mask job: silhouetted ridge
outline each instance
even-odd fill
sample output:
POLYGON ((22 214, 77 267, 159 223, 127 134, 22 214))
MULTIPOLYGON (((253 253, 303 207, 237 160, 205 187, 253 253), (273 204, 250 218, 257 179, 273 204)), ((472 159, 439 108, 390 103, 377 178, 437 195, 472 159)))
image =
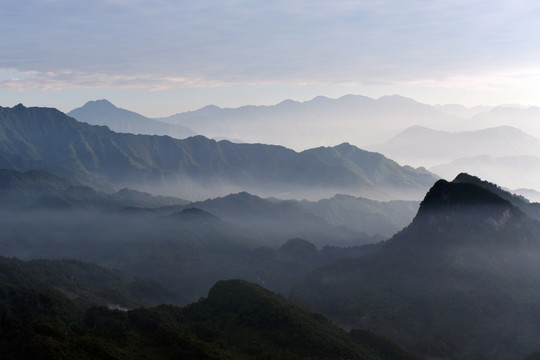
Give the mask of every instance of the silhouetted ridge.
POLYGON ((258 285, 241 280, 218 281, 209 291, 207 301, 215 307, 222 310, 235 311, 241 310, 248 312, 253 311, 253 307, 262 301, 268 305, 272 304, 275 306, 280 303, 287 301, 282 297, 271 292, 258 285))
POLYGON ((456 183, 467 183, 474 184, 483 188, 510 202, 514 206, 518 208, 534 219, 540 221, 540 203, 532 203, 527 199, 522 196, 510 193, 497 185, 481 179, 475 176, 470 175, 466 173, 461 173, 451 182, 456 183))
MULTIPOLYGON (((88 101, 85 105, 79 109, 91 109, 94 111, 106 111, 111 110, 118 109, 116 106, 109 101, 105 99, 100 99, 98 100, 88 101)), ((73 115, 69 115, 73 117, 75 117, 73 115)))
POLYGON ((503 189, 497 185, 487 181, 481 179, 475 176, 465 173, 461 173, 456 176, 456 178, 451 182, 456 183, 469 183, 474 184, 480 186, 485 189, 490 191, 504 199, 509 201, 516 206, 520 207, 520 205, 526 205, 530 202, 522 196, 516 195, 509 192, 503 189))
POLYGON ((171 191, 189 194, 222 192, 225 186, 228 192, 243 190, 283 193, 342 192, 387 196, 393 193, 410 196, 424 192, 437 179, 433 174, 401 166, 379 154, 367 152, 350 145, 343 144, 334 148, 318 148, 299 153, 281 146, 258 144, 237 144, 226 141, 215 141, 202 136, 196 136, 181 140, 165 136, 136 135, 112 132, 106 126, 93 126, 77 121, 54 109, 22 107, 22 112, 0 107, 0 167, 20 170, 40 169, 73 179, 101 190, 110 190, 115 187, 130 187, 138 190, 171 191))
POLYGON ((421 203, 419 212, 430 209, 437 209, 450 206, 492 205, 500 205, 509 204, 508 202, 492 192, 482 187, 472 183, 460 182, 448 182, 444 180, 438 180, 428 192, 421 203))
POLYGON ((68 115, 74 117, 79 121, 94 125, 104 125, 117 132, 128 133, 154 135, 167 135, 176 138, 184 138, 195 134, 192 130, 182 126, 165 123, 152 119, 131 111, 117 107, 107 100, 103 99, 88 102, 81 107, 70 111, 68 115))
POLYGON ((452 246, 458 244, 469 245, 473 243, 494 244, 503 245, 511 247, 527 244, 536 228, 521 210, 496 194, 478 185, 470 183, 456 183, 439 180, 429 191, 420 205, 419 211, 411 224, 388 242, 400 248, 414 243, 421 246, 432 245, 437 253, 443 250, 438 246, 452 246), (523 236, 512 236, 518 233, 528 234, 523 236))
POLYGON ((230 280, 217 282, 209 292, 207 299, 187 307, 184 314, 188 318, 197 316, 202 320, 206 313, 216 314, 221 318, 220 327, 225 344, 233 338, 236 343, 241 336, 243 345, 258 343, 258 350, 254 355, 258 358, 300 359, 304 358, 317 359, 416 359, 398 346, 381 337, 369 337, 360 331, 351 337, 322 316, 308 311, 289 302, 283 297, 254 284, 240 280, 230 280), (262 356, 271 344, 275 355, 262 356), (239 326, 243 328, 243 332, 238 331, 239 326))
POLYGON ((208 212, 194 207, 183 209, 183 210, 174 214, 175 217, 183 220, 190 221, 202 220, 209 221, 218 221, 219 218, 212 214, 208 212))
POLYGON ((336 261, 311 273, 291 291, 291 299, 325 315, 344 327, 367 329, 391 338, 418 355, 432 359, 478 359, 519 360, 540 347, 540 327, 535 319, 540 315, 540 278, 540 225, 506 200, 479 185, 439 180, 428 192, 411 224, 382 245, 380 250, 361 259, 336 261))

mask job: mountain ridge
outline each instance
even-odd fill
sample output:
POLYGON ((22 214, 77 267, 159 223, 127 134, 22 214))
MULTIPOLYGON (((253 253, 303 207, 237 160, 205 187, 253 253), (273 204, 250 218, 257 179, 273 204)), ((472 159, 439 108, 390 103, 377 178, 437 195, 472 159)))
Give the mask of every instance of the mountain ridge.
POLYGON ((417 355, 427 358, 454 359, 521 359, 540 347, 540 327, 532 319, 540 315, 540 282, 538 278, 540 251, 540 224, 508 201, 478 184, 469 181, 463 175, 454 182, 439 180, 426 195, 412 223, 383 244, 380 250, 362 259, 339 261, 316 270, 292 291, 290 298, 322 313, 343 326, 365 328, 386 335, 417 355))
POLYGON ((489 155, 480 155, 475 156, 459 158, 450 162, 436 165, 429 168, 429 171, 433 172, 444 178, 452 178, 463 172, 472 173, 482 178, 498 184, 507 188, 513 189, 526 188, 538 190, 538 183, 536 180, 540 175, 540 157, 533 155, 492 156, 489 155))
POLYGON ((109 127, 111 130, 122 133, 128 133, 152 135, 165 135, 181 139, 196 135, 192 130, 186 127, 167 123, 152 119, 131 111, 117 107, 107 100, 103 99, 100 100, 90 101, 86 103, 81 107, 72 110, 66 114, 82 122, 85 122, 91 125, 100 125, 109 127))
POLYGON ((536 155, 540 152, 540 139, 530 135, 515 127, 504 125, 495 127, 463 131, 442 131, 420 126, 412 126, 396 135, 390 140, 384 143, 367 147, 367 149, 378 152, 395 159, 401 163, 430 167, 451 161, 460 158, 490 154, 491 156, 536 155))
POLYGON ((128 187, 143 191, 160 187, 166 194, 176 191, 175 196, 191 198, 178 193, 179 189, 196 193, 214 188, 231 193, 234 188, 256 193, 253 188, 267 188, 276 194, 286 192, 303 191, 310 192, 341 192, 389 194, 421 193, 435 181, 435 176, 425 170, 403 167, 379 154, 371 153, 349 145, 312 149, 299 153, 281 146, 257 144, 237 144, 226 141, 219 142, 200 136, 179 140, 164 136, 137 135, 116 133, 103 126, 94 126, 78 122, 55 109, 29 108, 21 106, 14 108, 0 108, 0 167, 19 170, 42 169, 92 185, 104 186, 128 187))
POLYGON ((192 112, 176 114, 159 120, 187 126, 199 133, 212 138, 224 138, 241 139, 245 142, 257 142, 279 144, 299 151, 319 146, 326 146, 347 141, 363 147, 375 143, 384 141, 410 125, 422 125, 450 129, 460 122, 460 118, 441 112, 433 107, 399 95, 385 96, 375 99, 359 95, 346 95, 336 99, 317 97, 304 102, 289 100, 285 100, 277 104, 261 106, 248 105, 237 108, 214 109, 206 113, 199 110, 192 112))

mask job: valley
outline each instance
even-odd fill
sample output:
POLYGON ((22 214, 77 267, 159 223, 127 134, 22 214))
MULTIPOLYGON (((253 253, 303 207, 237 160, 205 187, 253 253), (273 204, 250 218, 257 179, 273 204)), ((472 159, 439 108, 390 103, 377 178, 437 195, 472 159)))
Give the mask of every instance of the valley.
MULTIPOLYGON (((347 143, 297 152, 282 146, 218 141, 198 135, 181 140, 167 136, 114 132, 105 126, 84 124, 52 108, 17 107, 0 109, 0 215, 0 250, 4 288, 4 318, 3 329, 15 344, 24 340, 15 335, 23 329, 36 344, 23 353, 47 352, 53 358, 76 351, 92 358, 134 358, 131 347, 141 348, 145 355, 159 350, 161 358, 230 358, 273 353, 272 357, 387 359, 522 359, 540 349, 540 329, 536 324, 540 294, 537 263, 540 258, 540 205, 497 185, 461 171, 449 182, 421 167, 404 166, 378 153, 366 151, 347 143), (146 335, 150 326, 165 327, 166 342, 146 335), (28 313, 15 301, 21 297, 37 310, 28 313), (319 350, 303 345, 303 341, 320 344, 319 350), (69 339, 59 334, 73 331, 69 339)), ((498 128, 477 132, 448 132, 412 127, 384 146, 400 155, 427 161, 413 146, 434 148, 428 155, 442 161, 449 142, 467 151, 474 145, 496 154, 497 144, 514 138, 513 152, 535 152, 536 140, 513 128, 498 128)), ((24 354, 5 343, 13 357, 24 354)))
POLYGON ((93 360, 540 360, 540 97, 540 5, 534 1, 353 1, 349 0, 225 1, 32 0, 3 2, 0 15, 0 359, 93 360))

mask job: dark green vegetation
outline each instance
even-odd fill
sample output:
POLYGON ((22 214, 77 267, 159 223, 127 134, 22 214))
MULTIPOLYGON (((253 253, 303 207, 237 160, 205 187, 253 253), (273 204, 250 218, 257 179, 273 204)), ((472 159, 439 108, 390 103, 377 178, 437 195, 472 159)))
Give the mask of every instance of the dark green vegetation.
POLYGON ((23 289, 50 294, 60 294, 69 299, 74 307, 85 309, 92 306, 101 305, 123 308, 132 308, 144 306, 154 306, 164 303, 173 303, 179 300, 173 293, 152 282, 129 277, 118 271, 106 269, 97 265, 75 260, 48 260, 40 259, 25 261, 14 258, 0 257, 0 286, 3 290, 4 301, 10 294, 9 289, 23 289))
POLYGON ((317 270, 292 291, 292 299, 326 315, 345 327, 368 329, 393 339, 409 350, 426 358, 449 359, 522 359, 540 346, 540 228, 540 224, 505 199, 475 182, 465 182, 466 176, 462 175, 454 182, 438 181, 425 197, 415 218, 409 226, 384 243, 378 252, 364 258, 339 261, 317 270))
POLYGON ((179 140, 164 136, 135 135, 115 133, 104 127, 80 123, 55 109, 41 108, 29 108, 19 105, 12 108, 0 108, 0 167, 23 171, 37 169, 44 170, 102 188, 113 187, 128 187, 136 189, 153 189, 162 193, 167 192, 184 197, 207 196, 245 190, 269 194, 295 194, 299 196, 317 196, 342 192, 384 197, 418 195, 425 192, 437 178, 425 170, 403 167, 379 154, 361 150, 349 144, 343 144, 330 148, 316 148, 298 153, 279 146, 256 144, 236 144, 226 141, 217 142, 200 136, 179 140))
POLYGON ((208 298, 183 308, 168 305, 125 311, 113 310, 106 307, 89 307, 90 303, 110 304, 110 300, 136 299, 142 303, 168 294, 156 285, 141 283, 96 266, 74 261, 33 261, 25 263, 19 260, 0 258, 0 346, 3 358, 18 359, 244 359, 415 359, 389 340, 368 333, 355 331, 349 334, 333 325, 321 315, 309 312, 256 285, 237 280, 217 283, 210 291, 208 298))

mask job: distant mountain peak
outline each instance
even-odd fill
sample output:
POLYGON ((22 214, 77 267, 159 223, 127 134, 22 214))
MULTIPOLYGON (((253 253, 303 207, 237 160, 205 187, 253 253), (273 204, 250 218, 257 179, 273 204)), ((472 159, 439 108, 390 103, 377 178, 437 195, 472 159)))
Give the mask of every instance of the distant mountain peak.
POLYGON ((298 104, 298 102, 291 99, 286 99, 282 101, 275 106, 286 106, 291 105, 298 104))
POLYGON ((317 96, 312 99, 313 102, 324 102, 331 101, 332 99, 325 96, 317 96))
POLYGON ((207 111, 218 111, 222 109, 220 107, 216 105, 210 104, 211 105, 207 105, 199 109, 200 112, 202 110, 207 111))
POLYGON ((410 98, 395 94, 393 95, 386 95, 379 98, 378 101, 386 102, 387 101, 398 102, 404 104, 408 103, 409 104, 421 104, 416 101, 410 98))
POLYGON ((108 100, 104 99, 95 100, 89 101, 81 107, 74 109, 67 114, 79 121, 94 125, 105 125, 115 132, 154 135, 167 135, 176 138, 184 138, 196 134, 190 129, 183 126, 170 124, 151 119, 132 111, 117 107, 108 100))
POLYGON ((458 174, 452 182, 455 183, 462 183, 464 182, 475 183, 483 181, 479 178, 473 175, 471 175, 467 173, 461 172, 463 173, 458 174))
POLYGON ((352 145, 348 142, 344 142, 338 145, 334 146, 334 148, 339 149, 353 148, 357 149, 358 148, 353 145, 352 145))
POLYGON ((219 221, 219 218, 212 214, 199 208, 191 207, 182 210, 179 212, 172 214, 175 218, 186 221, 219 221))
POLYGON ((96 100, 92 100, 83 105, 83 107, 92 106, 104 108, 117 108, 115 105, 108 100, 106 99, 100 99, 96 100))

